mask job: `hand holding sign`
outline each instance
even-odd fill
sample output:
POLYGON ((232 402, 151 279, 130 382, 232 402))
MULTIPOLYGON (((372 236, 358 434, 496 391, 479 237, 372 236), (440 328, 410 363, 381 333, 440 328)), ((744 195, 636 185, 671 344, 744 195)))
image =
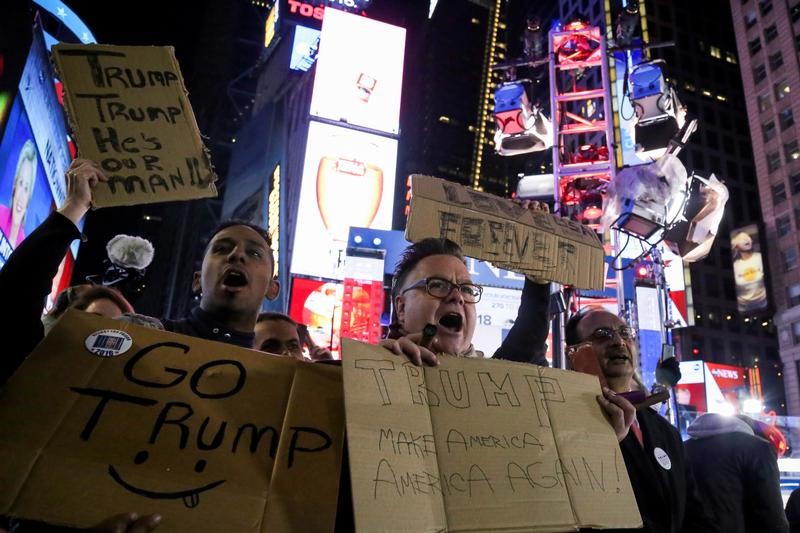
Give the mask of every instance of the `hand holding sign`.
POLYGON ((108 179, 96 163, 85 159, 77 158, 71 164, 66 173, 67 189, 67 197, 59 212, 77 225, 80 220, 92 206, 92 192, 99 182, 106 183, 108 179))
POLYGON ((604 256, 602 244, 593 230, 574 221, 549 215, 540 205, 529 203, 524 205, 429 176, 412 175, 412 192, 411 209, 406 230, 406 238, 414 243, 429 237, 448 239, 457 243, 467 256, 488 261, 501 268, 521 273, 538 281, 553 281, 587 289, 601 289, 604 285, 604 256))

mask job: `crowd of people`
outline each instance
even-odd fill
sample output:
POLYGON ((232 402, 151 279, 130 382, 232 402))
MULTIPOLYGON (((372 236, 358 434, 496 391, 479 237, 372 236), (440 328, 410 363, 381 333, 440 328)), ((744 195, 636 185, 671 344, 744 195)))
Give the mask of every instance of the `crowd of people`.
MULTIPOLYGON (((741 419, 701 416, 690 427, 691 440, 685 446, 678 431, 651 408, 636 409, 624 394, 641 388, 636 331, 616 315, 601 308, 587 307, 572 315, 565 328, 566 345, 591 349, 593 365, 573 365, 576 370, 595 373, 603 384, 597 402, 616 435, 644 525, 647 532, 790 531, 781 503, 776 457, 741 419)), ((314 345, 304 327, 282 313, 262 313, 263 300, 277 297, 281 289, 273 275, 273 259, 269 235, 260 227, 241 221, 227 221, 214 230, 204 251, 201 270, 194 275, 193 286, 201 295, 199 305, 186 316, 177 319, 140 316, 117 290, 77 284, 60 295, 53 310, 42 318, 41 311, 60 261, 72 241, 81 237, 77 224, 90 208, 92 188, 106 179, 95 163, 77 158, 67 172, 68 195, 65 203, 19 244, 0 273, 0 292, 13 304, 0 309, 0 324, 16 339, 0 360, 0 388, 65 310, 71 308, 205 339, 310 361, 331 361, 328 349, 314 345), (308 359, 304 355, 303 345, 308 345, 308 359)), ((483 288, 473 282, 459 246, 445 239, 426 239, 409 246, 396 266, 391 294, 393 313, 388 335, 381 343, 387 350, 418 365, 438 365, 437 354, 443 353, 467 357, 484 357, 472 344, 477 319, 475 304, 480 300, 483 288), (432 323, 436 327, 433 335, 425 328, 432 323)), ((545 347, 549 325, 550 284, 526 278, 516 321, 493 358, 546 366, 545 347)), ((99 531, 151 531, 161 523, 161 516, 127 513, 109 518, 95 529, 99 531)), ((13 521, 5 525, 23 533, 27 524, 13 521)), ((341 516, 336 519, 342 530, 351 527, 341 516)), ((529 209, 546 209, 546 205, 524 204, 529 209)))

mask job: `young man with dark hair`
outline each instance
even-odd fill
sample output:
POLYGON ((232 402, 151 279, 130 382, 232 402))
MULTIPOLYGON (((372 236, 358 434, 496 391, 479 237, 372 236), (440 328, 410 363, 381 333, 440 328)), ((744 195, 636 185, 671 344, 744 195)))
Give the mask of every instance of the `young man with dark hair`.
POLYGON ((255 324, 265 298, 274 299, 278 295, 279 285, 273 276, 273 259, 269 236, 263 229, 246 222, 238 221, 227 221, 214 230, 204 252, 201 270, 194 273, 193 289, 201 293, 200 305, 192 310, 188 316, 179 320, 162 320, 166 330, 210 340, 214 340, 249 348, 254 347, 255 336, 254 332, 255 324))
MULTIPOLYGON (((160 320, 165 330, 252 348, 255 336, 254 329, 264 298, 275 298, 280 287, 273 277, 273 261, 268 234, 261 228, 242 221, 231 221, 223 224, 214 231, 205 250, 201 272, 195 273, 193 288, 202 291, 201 304, 182 320, 160 320)), ((0 323, 11 342, 0 359, 0 385, 4 383, 45 334, 40 318, 45 299, 51 288, 51 281, 72 240, 82 237, 76 225, 91 207, 92 187, 107 179, 96 163, 85 159, 75 159, 67 172, 68 193, 64 203, 58 211, 54 212, 14 250, 0 273, 0 292, 10 301, 16 302, 0 309, 0 323)), ((158 320, 133 315, 132 321, 140 322, 144 319, 156 326, 160 325, 158 320)))
POLYGON ((316 346, 308 335, 306 327, 298 323, 286 314, 275 312, 264 312, 259 315, 255 327, 255 348, 268 353, 291 356, 299 360, 304 360, 303 347, 304 342, 309 346, 309 356, 312 361, 322 361, 332 359, 332 354, 327 348, 316 346))
POLYGON ((264 312, 259 315, 255 327, 255 341, 254 348, 272 354, 289 356, 299 360, 303 360, 303 353, 302 342, 298 328, 299 324, 286 314, 275 312, 264 312))
MULTIPOLYGON (((617 432, 622 453, 644 525, 644 532, 711 532, 719 530, 705 511, 703 503, 700 499, 679 432, 656 412, 648 408, 630 412, 629 431, 617 432)), ((641 383, 635 378, 639 364, 636 331, 616 315, 600 307, 587 307, 572 316, 565 326, 565 338, 568 348, 570 366, 574 367, 578 357, 597 357, 592 363, 600 378, 608 384, 604 389, 605 398, 597 397, 608 413, 619 398, 618 394, 641 388, 641 383)))

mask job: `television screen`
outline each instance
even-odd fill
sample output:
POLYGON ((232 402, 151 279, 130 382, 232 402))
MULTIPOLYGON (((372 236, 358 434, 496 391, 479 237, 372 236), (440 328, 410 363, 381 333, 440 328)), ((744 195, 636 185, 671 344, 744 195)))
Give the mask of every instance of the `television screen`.
POLYGON ((17 98, 12 106, 5 134, 0 145, 0 231, 2 231, 2 241, 0 245, 0 257, 4 263, 11 251, 47 217, 53 206, 53 198, 36 144, 28 117, 23 108, 21 99, 17 98))

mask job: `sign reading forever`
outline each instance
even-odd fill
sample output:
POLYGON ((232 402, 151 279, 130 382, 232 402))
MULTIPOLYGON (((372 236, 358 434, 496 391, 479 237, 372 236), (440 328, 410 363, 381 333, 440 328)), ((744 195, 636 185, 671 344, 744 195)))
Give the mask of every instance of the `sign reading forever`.
POLYGON ((343 338, 343 362, 347 431, 356 525, 362 531, 575 531, 578 527, 613 528, 640 528, 642 523, 614 432, 604 417, 594 397, 601 392, 597 378, 584 374, 517 363, 441 356, 438 367, 419 367, 381 348, 343 338))
POLYGON ((0 398, 0 514, 86 528, 120 512, 159 513, 164 517, 158 531, 332 531, 335 520, 344 429, 341 368, 318 365, 133 325, 72 310, 65 315, 8 382, 0 398))
POLYGON ((408 240, 414 242, 430 237, 447 238, 459 244, 465 255, 490 262, 499 267, 541 279, 572 285, 577 288, 602 290, 605 282, 603 246, 593 230, 576 222, 523 208, 512 201, 464 187, 454 183, 428 176, 412 175, 412 199, 406 234, 408 240))
POLYGON ((93 206, 98 207, 139 204, 212 197, 216 196, 216 177, 201 138, 172 47, 133 47, 60 44, 53 47, 52 52, 58 74, 64 85, 66 109, 79 154, 100 164, 109 181, 96 187, 93 192, 93 206))

